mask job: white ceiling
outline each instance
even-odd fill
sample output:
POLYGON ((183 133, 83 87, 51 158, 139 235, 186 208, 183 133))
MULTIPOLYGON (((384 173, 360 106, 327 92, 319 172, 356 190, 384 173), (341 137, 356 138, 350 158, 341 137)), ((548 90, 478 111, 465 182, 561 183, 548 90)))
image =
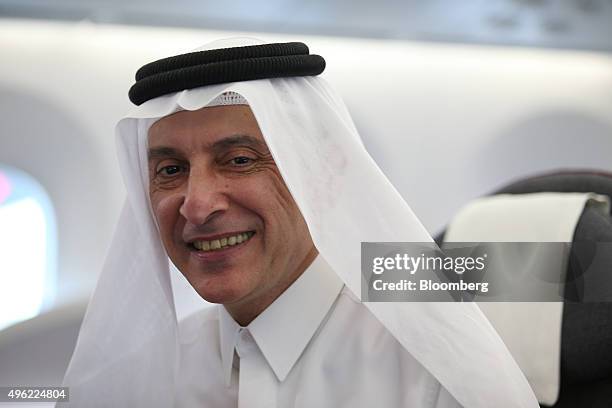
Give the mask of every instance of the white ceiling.
POLYGON ((230 30, 342 36, 507 45, 612 51, 612 0, 347 0, 287 0, 248 1, 188 0, 0 0, 0 17, 11 17, 70 20, 74 21, 89 20, 94 22, 143 25, 189 27, 230 30))

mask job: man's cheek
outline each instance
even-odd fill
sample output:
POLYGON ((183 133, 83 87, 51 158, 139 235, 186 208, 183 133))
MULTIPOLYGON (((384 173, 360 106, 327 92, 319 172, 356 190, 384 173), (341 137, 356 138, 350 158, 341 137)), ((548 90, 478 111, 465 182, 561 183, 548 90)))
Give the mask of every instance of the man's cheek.
POLYGON ((175 195, 172 196, 158 197, 152 197, 151 204, 154 215, 159 228, 162 239, 168 236, 168 234, 177 226, 177 222, 180 215, 179 211, 181 200, 175 195))

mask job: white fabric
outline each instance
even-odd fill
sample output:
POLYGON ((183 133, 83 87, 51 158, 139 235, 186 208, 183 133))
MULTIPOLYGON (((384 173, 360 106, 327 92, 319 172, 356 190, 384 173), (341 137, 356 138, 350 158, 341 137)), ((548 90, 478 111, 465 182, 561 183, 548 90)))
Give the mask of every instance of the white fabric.
MULTIPOLYGON (((606 197, 588 193, 547 193, 497 195, 474 200, 462 209, 455 217, 445 233, 445 242, 572 242, 574 230, 587 202, 607 203, 606 197)), ((552 406, 558 398, 560 379, 561 328, 563 302, 487 303, 482 301, 479 306, 496 329, 523 371, 540 402, 552 406)), ((565 257, 560 260, 557 252, 536 252, 526 260, 525 268, 536 265, 558 264, 559 278, 564 279, 567 263, 567 253, 560 255, 565 257)), ((495 269, 504 274, 511 274, 513 270, 503 270, 503 263, 495 269)), ((518 261, 514 259, 509 265, 514 269, 518 261)))
MULTIPOLYGON (((284 381, 293 366, 306 347, 332 306, 343 286, 343 282, 331 270, 322 257, 318 256, 302 275, 277 299, 260 315, 248 325, 248 329, 261 349, 279 381, 284 381)), ((224 308, 220 308, 220 333, 221 355, 223 362, 223 374, 226 385, 229 385, 233 356, 238 332, 241 328, 231 317, 224 308)))
MULTIPOLYGON (((397 241, 430 242, 431 237, 365 150, 346 108, 340 98, 321 77, 297 77, 269 79, 208 86, 155 98, 138 107, 117 125, 119 158, 128 193, 128 199, 108 259, 93 297, 65 381, 71 387, 71 399, 77 406, 91 406, 93 401, 103 401, 110 406, 134 405, 167 408, 177 386, 179 341, 166 257, 159 240, 148 200, 148 182, 146 149, 148 128, 155 120, 180 110, 196 110, 204 107, 222 93, 232 91, 241 95, 248 101, 282 176, 307 223, 315 244, 321 254, 353 293, 360 292, 360 244, 364 241, 397 241)), ((410 354, 421 364, 464 406, 470 408, 499 407, 537 407, 537 402, 527 382, 499 337, 475 304, 397 303, 371 303, 365 305, 410 354)), ((227 40, 210 44, 205 48, 221 48, 259 43, 246 40, 227 40)))
POLYGON ((218 106, 237 105, 248 105, 248 102, 239 94, 232 92, 227 92, 218 96, 206 106, 211 107, 218 106))
POLYGON ((311 407, 324 408, 417 407, 422 408, 439 407, 450 408, 459 406, 422 365, 416 361, 348 290, 320 255, 296 282, 246 328, 241 328, 221 306, 200 312, 181 322, 181 360, 177 406, 186 407, 205 406, 211 408, 274 408, 311 407), (220 367, 224 369, 214 371, 213 376, 201 377, 205 367, 220 367))

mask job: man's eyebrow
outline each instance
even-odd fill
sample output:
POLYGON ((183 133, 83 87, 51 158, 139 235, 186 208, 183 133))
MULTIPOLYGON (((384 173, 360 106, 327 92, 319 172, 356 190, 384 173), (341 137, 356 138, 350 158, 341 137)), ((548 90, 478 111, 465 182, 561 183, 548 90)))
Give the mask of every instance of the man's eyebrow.
POLYGON ((164 146, 159 147, 148 148, 148 160, 170 157, 175 156, 179 156, 182 154, 177 149, 170 147, 164 146))
MULTIPOLYGON (((268 150, 266 144, 253 136, 241 134, 237 134, 235 135, 229 136, 212 143, 211 148, 215 151, 221 151, 236 146, 247 146, 264 152, 268 150)), ((182 156, 182 153, 177 149, 167 146, 161 146, 157 147, 148 148, 148 159, 149 161, 162 158, 182 156)))
POLYGON ((212 144, 212 149, 216 151, 220 151, 231 147, 238 146, 244 146, 251 147, 257 150, 268 151, 266 144, 262 141, 252 136, 243 134, 237 134, 235 135, 229 136, 217 141, 212 144))

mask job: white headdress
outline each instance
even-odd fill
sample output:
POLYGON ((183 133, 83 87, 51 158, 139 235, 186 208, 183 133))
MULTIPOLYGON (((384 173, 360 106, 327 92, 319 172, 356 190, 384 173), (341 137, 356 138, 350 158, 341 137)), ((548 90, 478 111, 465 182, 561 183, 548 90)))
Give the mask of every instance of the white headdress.
MULTIPOLYGON (((364 148, 343 101, 321 77, 297 77, 258 80, 207 86, 155 98, 138 107, 117 124, 118 150, 128 196, 108 257, 83 323, 77 346, 64 382, 71 387, 70 398, 75 406, 134 406, 167 407, 172 405, 177 367, 178 339, 175 309, 170 282, 167 256, 161 244, 148 199, 147 130, 155 120, 180 110, 196 110, 206 106, 221 94, 234 91, 248 101, 283 178, 306 221, 317 249, 333 269, 354 293, 360 294, 360 245, 362 241, 431 242, 428 233, 364 148)), ((538 407, 537 402, 527 382, 499 337, 474 303, 367 303, 367 307, 409 352, 466 408, 513 407, 538 407)), ((212 43, 202 49, 224 48, 260 43, 252 40, 225 40, 212 43)))

